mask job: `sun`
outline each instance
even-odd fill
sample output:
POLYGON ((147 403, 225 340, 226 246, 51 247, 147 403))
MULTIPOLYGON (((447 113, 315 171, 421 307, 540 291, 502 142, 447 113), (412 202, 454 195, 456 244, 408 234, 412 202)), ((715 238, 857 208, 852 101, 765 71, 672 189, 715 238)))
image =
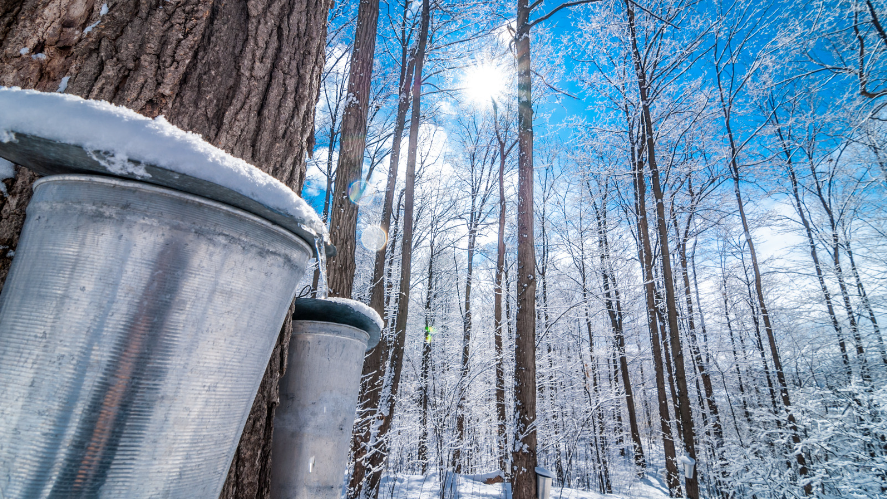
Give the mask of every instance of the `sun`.
POLYGON ((506 74, 503 68, 489 61, 474 64, 468 67, 463 74, 461 84, 461 89, 468 101, 476 105, 483 106, 490 105, 492 100, 499 100, 506 92, 506 74))

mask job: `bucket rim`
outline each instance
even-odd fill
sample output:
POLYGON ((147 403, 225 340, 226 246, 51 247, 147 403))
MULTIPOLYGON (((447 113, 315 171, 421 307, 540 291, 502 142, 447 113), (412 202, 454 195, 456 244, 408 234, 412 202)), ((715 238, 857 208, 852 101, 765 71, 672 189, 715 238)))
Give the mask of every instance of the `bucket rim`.
MULTIPOLYGON (((328 242, 328 238, 313 228, 309 220, 298 218, 266 204, 261 199, 242 194, 226 186, 191 175, 130 158, 123 160, 129 167, 110 169, 107 161, 101 161, 98 153, 87 150, 78 145, 61 142, 35 135, 16 131, 13 139, 6 142, 0 140, 0 157, 26 167, 45 178, 53 176, 74 174, 93 175, 116 179, 136 181, 145 184, 155 185, 194 195, 243 210, 282 227, 306 241, 312 249, 310 253, 316 256, 314 238, 323 237, 324 249, 329 258, 336 255, 336 248, 328 242)), ((261 171, 262 176, 273 177, 261 171)))
POLYGON ((170 188, 133 180, 98 175, 82 174, 56 174, 37 179, 32 186, 34 190, 46 184, 57 182, 76 182, 102 184, 136 189, 171 197, 183 199, 217 209, 245 219, 279 233, 303 245, 308 254, 314 254, 313 245, 306 238, 257 215, 243 209, 197 195, 170 188))
POLYGON ((340 302, 313 298, 299 298, 294 301, 292 318, 294 322, 323 322, 349 326, 356 328, 366 333, 369 337, 366 349, 370 350, 378 344, 381 336, 381 329, 375 321, 363 313, 348 305, 340 302))

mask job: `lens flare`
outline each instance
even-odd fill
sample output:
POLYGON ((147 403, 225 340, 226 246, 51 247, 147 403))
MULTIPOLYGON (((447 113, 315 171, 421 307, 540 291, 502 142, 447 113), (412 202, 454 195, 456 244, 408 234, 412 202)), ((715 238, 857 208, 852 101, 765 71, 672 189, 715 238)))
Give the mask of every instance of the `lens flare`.
POLYGON ((363 180, 357 180, 348 185, 347 193, 350 200, 354 203, 360 206, 368 205, 375 199, 376 191, 372 185, 363 180))
POLYGON ((383 229, 374 225, 372 226, 368 226, 363 229, 360 237, 361 245, 368 250, 375 252, 382 250, 387 245, 387 235, 383 229))

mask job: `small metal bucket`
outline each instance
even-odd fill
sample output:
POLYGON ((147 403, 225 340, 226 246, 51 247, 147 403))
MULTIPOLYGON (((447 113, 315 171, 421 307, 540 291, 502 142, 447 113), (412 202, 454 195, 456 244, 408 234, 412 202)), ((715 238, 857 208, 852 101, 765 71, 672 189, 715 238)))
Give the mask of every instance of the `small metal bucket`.
POLYGON ((358 322, 348 321, 347 315, 356 316, 353 311, 335 304, 324 304, 322 300, 297 300, 287 370, 280 383, 280 404, 275 413, 272 455, 271 496, 275 499, 338 499, 341 495, 356 408, 364 355, 369 340, 373 346, 378 340, 378 328, 341 324, 336 321, 358 322), (301 317, 314 319, 323 314, 301 313, 300 303, 317 304, 327 310, 328 321, 308 320, 296 320, 301 317))
POLYGON ((535 467, 536 477, 536 499, 549 499, 550 497, 552 486, 552 482, 555 477, 553 473, 542 467, 535 467))
POLYGON ((218 497, 270 354, 311 253, 311 247, 293 234, 242 210, 195 196, 142 183, 87 175, 57 175, 37 181, 14 262, 0 300, 0 497, 31 498, 54 497, 218 497))

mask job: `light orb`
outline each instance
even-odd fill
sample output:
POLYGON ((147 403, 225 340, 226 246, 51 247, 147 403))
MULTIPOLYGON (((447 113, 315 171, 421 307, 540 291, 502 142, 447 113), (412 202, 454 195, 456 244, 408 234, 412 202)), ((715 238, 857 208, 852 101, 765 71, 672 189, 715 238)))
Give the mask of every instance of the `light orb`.
POLYGON ((387 235, 381 227, 373 225, 372 226, 368 226, 363 229, 360 237, 361 245, 369 251, 376 252, 384 249, 387 243, 387 235))
POLYGON ((350 201, 360 206, 364 206, 372 203, 376 196, 377 192, 374 186, 361 179, 353 182, 347 187, 347 192, 350 201))

